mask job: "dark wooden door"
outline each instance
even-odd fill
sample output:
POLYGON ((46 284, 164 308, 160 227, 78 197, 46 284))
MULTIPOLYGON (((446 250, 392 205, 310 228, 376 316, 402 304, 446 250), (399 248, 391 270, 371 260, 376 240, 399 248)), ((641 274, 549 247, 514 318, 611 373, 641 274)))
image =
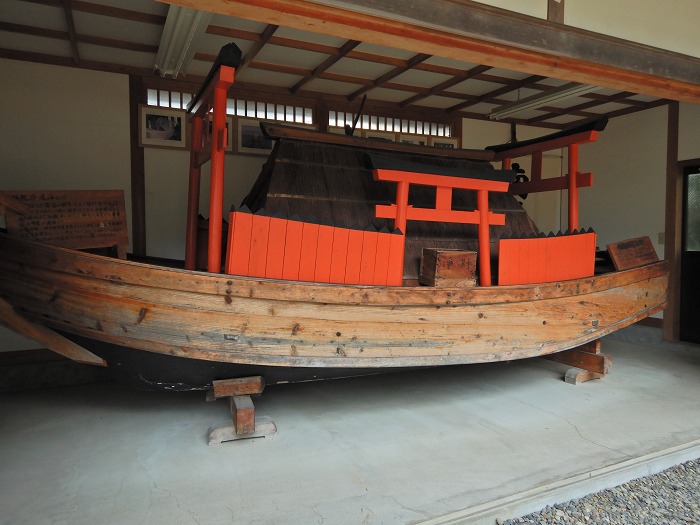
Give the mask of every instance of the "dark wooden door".
POLYGON ((681 260, 681 282, 680 339, 687 342, 700 343, 700 165, 684 167, 684 203, 683 238, 681 260))

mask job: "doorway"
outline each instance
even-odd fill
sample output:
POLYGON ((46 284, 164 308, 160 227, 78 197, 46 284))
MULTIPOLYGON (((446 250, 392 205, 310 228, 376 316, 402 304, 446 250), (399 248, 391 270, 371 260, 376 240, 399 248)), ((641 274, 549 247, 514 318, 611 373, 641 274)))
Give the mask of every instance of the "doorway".
POLYGON ((681 262, 680 318, 680 339, 687 342, 700 343, 700 163, 683 167, 683 216, 681 262))

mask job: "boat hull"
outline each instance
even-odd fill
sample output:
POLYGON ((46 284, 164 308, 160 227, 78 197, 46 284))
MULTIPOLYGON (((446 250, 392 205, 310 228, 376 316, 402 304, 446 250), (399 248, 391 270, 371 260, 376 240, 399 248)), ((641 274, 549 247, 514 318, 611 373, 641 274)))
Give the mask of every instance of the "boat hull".
MULTIPOLYGON (((545 355, 587 343, 664 308, 669 275, 664 262, 588 278, 544 284, 465 288, 391 287, 301 283, 187 271, 103 257, 0 235, 0 296, 22 319, 60 333, 104 359, 110 367, 125 367, 127 351, 120 359, 119 348, 183 359, 183 370, 158 383, 205 387, 214 379, 256 371, 274 370, 280 381, 286 368, 291 379, 326 375, 321 369, 336 369, 332 375, 398 368, 451 365, 510 360, 545 355), (198 363, 215 363, 207 374, 192 374, 197 380, 186 379, 186 369, 198 363)), ((9 325, 22 333, 22 326, 9 325)))

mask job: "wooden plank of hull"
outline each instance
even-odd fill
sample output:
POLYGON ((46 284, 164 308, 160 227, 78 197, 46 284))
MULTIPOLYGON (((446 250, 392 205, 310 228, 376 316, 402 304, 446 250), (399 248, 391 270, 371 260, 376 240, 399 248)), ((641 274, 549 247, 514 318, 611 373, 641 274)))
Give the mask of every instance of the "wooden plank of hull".
POLYGON ((62 331, 113 344, 187 358, 234 363, 278 366, 363 368, 443 365, 505 360, 544 355, 579 345, 634 322, 664 307, 667 282, 665 263, 593 278, 533 286, 486 287, 471 290, 302 284, 295 282, 250 279, 168 269, 104 258, 0 236, 0 294, 25 316, 62 331))

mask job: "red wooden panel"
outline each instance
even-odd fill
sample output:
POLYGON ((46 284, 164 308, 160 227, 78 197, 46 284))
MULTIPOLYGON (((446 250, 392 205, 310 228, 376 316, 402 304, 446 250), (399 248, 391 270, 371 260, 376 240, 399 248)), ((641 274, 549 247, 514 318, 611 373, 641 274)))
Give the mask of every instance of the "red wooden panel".
POLYGON ((377 251, 377 243, 379 234, 375 231, 364 231, 363 233, 362 256, 360 266, 359 284, 374 284, 375 262, 377 251))
POLYGON ((314 281, 319 282, 330 282, 331 265, 333 249, 334 228, 330 226, 320 225, 318 232, 318 248, 316 256, 316 260, 314 281))
POLYGON ((581 234, 529 239, 502 239, 499 243, 499 284, 503 285, 512 284, 524 284, 573 279, 592 276, 594 274, 596 233, 581 234))
POLYGON ((302 245, 303 235, 303 229, 304 223, 299 221, 289 220, 287 222, 283 267, 282 278, 288 280, 299 280, 299 271, 302 245))
POLYGON ((389 259, 387 277, 387 285, 392 286, 401 286, 403 282, 404 254, 404 248, 405 236, 402 234, 396 234, 390 234, 390 244, 389 259))
POLYGON ((345 278, 349 235, 350 230, 343 228, 335 228, 333 234, 333 244, 330 275, 329 282, 334 283, 343 283, 345 278))
POLYGON ((249 275, 249 261, 252 229, 253 217, 252 213, 238 212, 230 212, 230 223, 228 232, 227 253, 225 263, 225 272, 229 274, 242 275, 249 275))
POLYGON ((378 285, 386 285, 389 265, 389 259, 392 235, 388 233, 383 233, 379 232, 377 236, 376 252, 373 284, 378 285))
POLYGON ((319 234, 319 225, 305 222, 301 225, 303 225, 298 279, 301 281, 312 282, 315 280, 315 271, 317 263, 317 258, 319 234))
POLYGON ((269 278, 281 279, 283 275, 284 256, 287 227, 287 219, 276 218, 274 217, 270 219, 270 224, 268 240, 266 268, 265 269, 265 276, 269 278))
POLYGON ((363 243, 364 231, 352 229, 349 232, 347 257, 344 283, 349 284, 360 284, 360 277, 363 243))
POLYGON ((249 264, 248 275, 255 277, 265 277, 265 271, 267 259, 268 242, 270 223, 270 217, 261 215, 254 215, 252 226, 249 264))

